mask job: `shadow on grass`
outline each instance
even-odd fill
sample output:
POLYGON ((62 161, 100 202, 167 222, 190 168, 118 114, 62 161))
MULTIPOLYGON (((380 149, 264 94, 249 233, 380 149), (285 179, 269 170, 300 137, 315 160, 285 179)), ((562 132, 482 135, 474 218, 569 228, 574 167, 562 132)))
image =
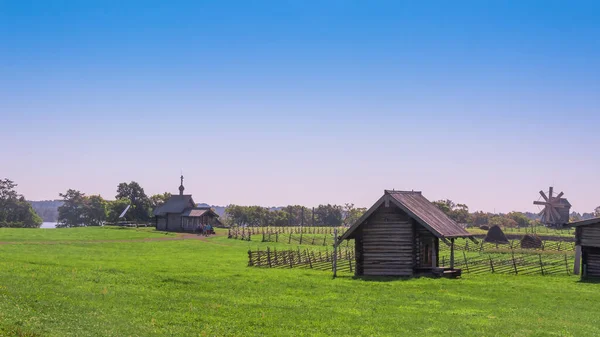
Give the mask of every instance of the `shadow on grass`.
POLYGON ((583 278, 578 281, 580 283, 581 283, 600 284, 600 277, 585 277, 587 278, 583 278))
MULTIPOLYGON (((336 278, 340 279, 357 280, 369 282, 401 282, 415 280, 422 278, 433 279, 441 279, 442 277, 437 276, 433 275, 429 275, 425 274, 426 275, 404 276, 357 276, 351 275, 353 276, 347 275, 337 276, 336 278)), ((457 281, 461 278, 456 278, 457 281)), ((452 279, 451 277, 446 279, 452 279)))
POLYGON ((419 277, 405 277, 383 276, 365 276, 343 275, 339 275, 335 278, 340 279, 353 280, 357 280, 369 282, 389 282, 408 281, 419 277))

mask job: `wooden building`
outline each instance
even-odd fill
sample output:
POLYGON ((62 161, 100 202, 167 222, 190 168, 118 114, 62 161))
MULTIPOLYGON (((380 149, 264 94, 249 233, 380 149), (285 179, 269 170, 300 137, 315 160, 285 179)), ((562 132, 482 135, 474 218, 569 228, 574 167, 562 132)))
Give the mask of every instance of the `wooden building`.
POLYGON ((338 245, 342 240, 355 239, 356 266, 355 271, 356 276, 412 276, 419 275, 460 276, 460 269, 454 269, 454 238, 469 238, 474 241, 472 235, 453 221, 419 192, 409 191, 392 191, 386 190, 381 198, 354 224, 337 240, 338 245), (439 262, 439 244, 446 244, 451 247, 450 268, 438 268, 439 262))
POLYGON ((179 195, 173 195, 162 205, 155 209, 153 213, 157 230, 181 232, 195 232, 205 225, 210 225, 213 227, 217 227, 221 226, 218 215, 209 207, 198 207, 194 201, 191 195, 184 195, 183 176, 181 176, 181 184, 179 188, 179 195))
POLYGON ((577 275, 579 272, 579 267, 581 267, 581 274, 582 278, 595 277, 600 277, 600 218, 595 218, 571 223, 569 225, 576 228, 575 236, 576 240, 576 251, 575 266, 574 270, 577 275))

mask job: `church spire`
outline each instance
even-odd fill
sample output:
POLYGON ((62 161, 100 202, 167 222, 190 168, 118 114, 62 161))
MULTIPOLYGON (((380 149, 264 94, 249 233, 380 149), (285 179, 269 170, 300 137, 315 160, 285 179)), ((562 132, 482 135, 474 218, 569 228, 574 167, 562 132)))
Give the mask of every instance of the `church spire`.
POLYGON ((183 185, 183 180, 184 178, 182 174, 181 177, 181 185, 179 187, 179 195, 183 195, 184 189, 185 189, 183 185))

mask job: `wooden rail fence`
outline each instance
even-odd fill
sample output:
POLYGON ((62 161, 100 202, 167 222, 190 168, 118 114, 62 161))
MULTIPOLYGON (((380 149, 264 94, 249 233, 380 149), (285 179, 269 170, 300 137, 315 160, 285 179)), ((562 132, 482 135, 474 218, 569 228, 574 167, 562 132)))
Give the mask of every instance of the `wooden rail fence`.
MULTIPOLYGON (((248 251, 248 266, 254 267, 271 268, 298 268, 322 270, 332 270, 334 258, 333 250, 326 249, 326 250, 299 249, 293 250, 278 250, 275 248, 268 247, 264 250, 248 251)), ((354 273, 355 264, 354 248, 339 247, 337 251, 337 271, 354 273)))

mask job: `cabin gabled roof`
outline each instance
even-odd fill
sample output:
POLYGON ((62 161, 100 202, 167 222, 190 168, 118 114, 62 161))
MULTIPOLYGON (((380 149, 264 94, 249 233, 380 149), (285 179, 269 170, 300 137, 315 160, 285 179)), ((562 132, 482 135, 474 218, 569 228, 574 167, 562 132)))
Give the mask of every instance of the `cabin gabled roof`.
POLYGON ((164 215, 168 213, 181 213, 187 208, 192 208, 196 205, 193 200, 191 195, 173 195, 162 205, 153 211, 153 215, 157 216, 164 215))
POLYGON ((424 197, 421 192, 409 191, 392 191, 386 190, 381 198, 356 222, 343 234, 340 240, 348 239, 354 231, 376 210, 383 204, 392 203, 405 212, 412 218, 439 238, 473 237, 470 233, 461 227, 436 206, 424 197))
POLYGON ((567 226, 574 227, 590 225, 600 224, 600 217, 596 217, 596 218, 589 219, 568 223, 567 226))

